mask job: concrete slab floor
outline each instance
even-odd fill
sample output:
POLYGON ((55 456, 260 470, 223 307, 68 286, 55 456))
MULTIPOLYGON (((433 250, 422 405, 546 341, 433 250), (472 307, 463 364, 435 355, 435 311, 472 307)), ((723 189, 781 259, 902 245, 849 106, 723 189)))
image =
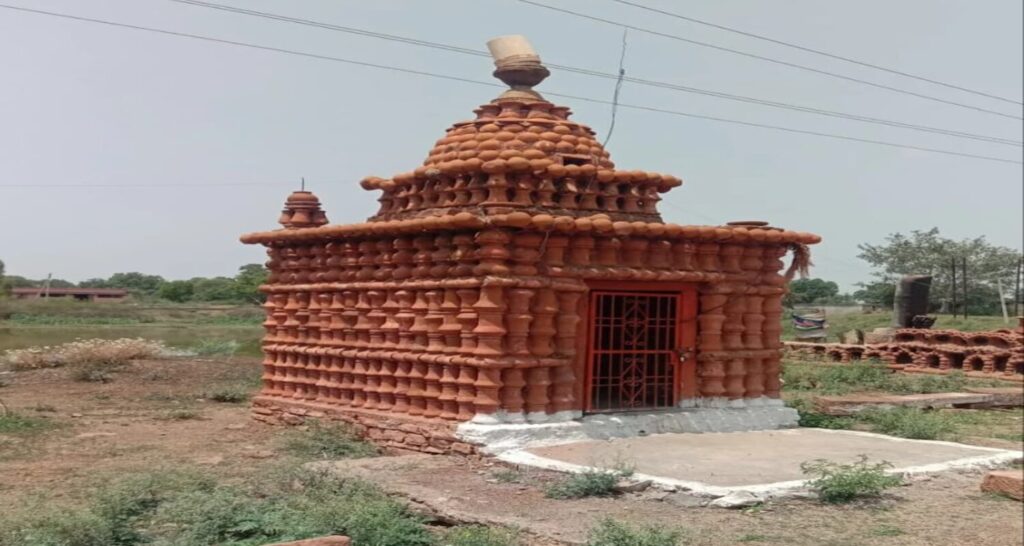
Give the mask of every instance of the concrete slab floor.
POLYGON ((862 453, 874 461, 888 461, 894 465, 894 471, 914 473, 939 471, 954 468, 997 465, 1021 459, 1022 452, 970 446, 948 442, 912 440, 862 432, 801 428, 784 430, 726 433, 666 434, 528 448, 503 454, 499 458, 511 462, 559 470, 579 470, 586 467, 609 469, 621 464, 633 468, 637 476, 663 484, 689 488, 695 492, 720 495, 739 490, 770 492, 798 488, 805 478, 800 469, 801 462, 817 459, 825 459, 838 462, 852 462, 862 453))

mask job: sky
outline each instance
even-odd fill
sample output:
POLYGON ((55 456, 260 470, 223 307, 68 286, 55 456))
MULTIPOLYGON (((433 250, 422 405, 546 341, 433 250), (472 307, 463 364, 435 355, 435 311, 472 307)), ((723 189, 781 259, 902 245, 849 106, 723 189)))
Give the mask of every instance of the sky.
MULTIPOLYGON (((79 280, 138 270, 172 279, 234 274, 240 265, 266 260, 262 248, 238 243, 242 233, 276 228, 280 207, 301 178, 321 199, 332 223, 361 222, 377 211, 376 195, 358 187, 365 175, 387 176, 419 166, 434 143, 452 123, 471 118, 473 108, 496 97, 501 89, 0 8, 0 254, 9 274, 79 280)), ((937 227, 948 238, 986 237, 992 243, 1020 249, 1024 230, 1022 165, 791 133, 620 107, 608 147, 618 168, 672 173, 685 181, 660 203, 664 221, 700 225, 755 219, 824 237, 813 249, 813 276, 835 281, 846 290, 869 278, 871 268, 857 257, 860 243, 879 243, 890 233, 937 227)), ((870 0, 851 2, 728 0, 636 2, 1015 100, 1022 98, 1022 3, 1018 0, 870 0)), ((893 92, 633 30, 627 33, 624 68, 627 76, 805 106, 1021 141, 1022 121, 893 92)), ((502 34, 525 34, 546 62, 617 73, 624 29, 512 0, 354 1, 212 0, 235 6, 473 49, 502 34)), ((491 60, 162 0, 3 0, 6 4, 491 82, 491 60)), ((1021 161, 1021 148, 783 110, 625 82, 619 95, 622 103, 1021 161)), ((699 25, 607 0, 539 1, 617 22, 778 59, 1020 117, 1022 107, 699 25)), ((615 81, 555 71, 537 90, 611 100, 615 81)), ((551 96, 606 138, 611 106, 551 96)))

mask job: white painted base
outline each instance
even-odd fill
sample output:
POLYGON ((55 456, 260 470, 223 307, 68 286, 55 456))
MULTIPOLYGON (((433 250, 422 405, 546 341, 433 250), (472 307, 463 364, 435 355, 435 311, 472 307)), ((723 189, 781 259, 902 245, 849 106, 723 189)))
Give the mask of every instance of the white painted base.
MULTIPOLYGON (((764 500, 776 499, 799 495, 807 487, 807 480, 798 480, 730 486, 718 486, 702 482, 637 473, 630 476, 635 480, 650 480, 659 487, 670 490, 684 490, 698 496, 719 497, 738 492, 750 492, 764 500)), ((954 470, 964 470, 998 468, 1010 463, 1019 462, 1024 455, 1021 451, 969 446, 983 454, 936 463, 890 469, 887 473, 906 477, 921 474, 930 474, 954 470)), ((535 455, 524 449, 513 449, 498 454, 497 458, 509 463, 566 472, 577 472, 601 470, 595 467, 584 466, 535 455)), ((952 442, 904 439, 869 432, 840 430, 827 430, 828 433, 840 435, 857 435, 876 438, 880 440, 905 443, 908 449, 927 449, 928 445, 963 446, 952 442)))
POLYGON ((579 412, 562 412, 545 416, 546 422, 524 422, 522 415, 512 416, 502 413, 479 415, 470 422, 461 424, 455 434, 464 441, 481 445, 486 453, 497 454, 508 450, 581 441, 631 437, 649 434, 682 433, 732 432, 775 429, 797 427, 799 416, 795 409, 773 404, 774 400, 764 399, 762 405, 754 407, 706 407, 710 405, 728 404, 728 400, 721 399, 693 401, 700 406, 668 411, 587 415, 583 418, 579 412))

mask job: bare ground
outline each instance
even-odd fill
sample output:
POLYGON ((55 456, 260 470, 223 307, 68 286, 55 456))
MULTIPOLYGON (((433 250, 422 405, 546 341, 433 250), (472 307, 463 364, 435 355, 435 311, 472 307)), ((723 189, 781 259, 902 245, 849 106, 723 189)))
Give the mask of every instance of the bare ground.
MULTIPOLYGON (((606 515, 635 522, 683 527, 694 544, 704 546, 734 544, 839 545, 1024 545, 1024 504, 979 493, 979 473, 949 473, 913 483, 878 502, 853 506, 827 506, 811 500, 791 500, 740 511, 701 507, 699 500, 681 493, 646 492, 605 499, 553 500, 543 497, 544 486, 560 478, 557 474, 529 469, 511 469, 487 460, 475 461, 451 457, 410 456, 342 462, 338 470, 365 477, 448 523, 474 522, 521 527, 527 532, 527 544, 581 543, 591 525, 606 515)), ((0 511, 29 496, 76 499, 85 494, 99 477, 164 467, 200 466, 228 481, 254 479, 269 466, 290 460, 280 447, 285 430, 257 424, 249 419, 247 405, 210 402, 208 394, 224 386, 254 385, 259 363, 253 359, 144 361, 117 375, 110 384, 72 382, 63 369, 13 373, 11 385, 0 390, 0 396, 17 414, 48 418, 60 426, 33 434, 0 434, 0 511)))

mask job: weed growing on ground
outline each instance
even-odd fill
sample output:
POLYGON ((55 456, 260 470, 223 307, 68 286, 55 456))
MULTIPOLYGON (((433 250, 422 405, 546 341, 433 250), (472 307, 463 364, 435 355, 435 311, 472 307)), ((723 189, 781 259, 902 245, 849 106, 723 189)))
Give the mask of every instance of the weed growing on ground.
POLYGON ((70 376, 74 381, 105 383, 113 382, 113 373, 123 368, 126 363, 109 363, 95 362, 76 365, 71 368, 70 376))
POLYGON ((848 417, 832 416, 820 413, 815 410, 810 399, 803 397, 798 397, 788 401, 787 404, 797 410, 799 415, 798 425, 804 427, 821 428, 839 430, 852 428, 855 423, 855 419, 848 417))
POLYGON ((821 500, 830 503, 845 503, 861 498, 879 497, 885 490, 901 485, 902 481, 900 477, 887 474, 886 470, 892 468, 892 464, 886 461, 871 463, 866 455, 861 455, 855 463, 843 464, 821 459, 802 463, 801 468, 804 474, 814 478, 807 485, 815 491, 821 500))
POLYGON ((617 471, 597 470, 587 470, 582 472, 573 474, 548 487, 545 493, 548 498, 559 499, 575 499, 596 496, 612 496, 615 486, 622 475, 617 471))
POLYGON ((36 404, 32 409, 37 412, 46 412, 51 413, 57 411, 57 408, 54 406, 46 404, 36 404))
POLYGON ((277 472, 259 482, 238 486, 219 485, 203 475, 184 472, 158 472, 114 480, 100 488, 84 507, 51 506, 32 506, 0 516, 0 544, 31 544, 35 546, 133 546, 151 544, 163 546, 220 544, 236 546, 250 546, 334 534, 349 535, 356 544, 428 546, 436 543, 421 519, 371 485, 357 480, 337 478, 324 473, 294 470, 277 472))
POLYGON ((523 478, 522 472, 511 469, 503 469, 494 472, 491 474, 492 478, 500 483, 520 483, 523 478))
POLYGON ((509 530, 478 525, 456 527, 445 534, 442 542, 443 546, 518 546, 520 542, 515 532, 509 530))
POLYGON ((190 409, 175 409, 166 413, 161 419, 164 420, 196 420, 201 419, 201 415, 198 411, 190 409))
POLYGON ((324 460, 368 457, 379 454, 376 447, 358 438, 347 425, 339 424, 324 424, 318 421, 313 420, 308 422, 308 429, 292 431, 284 446, 287 451, 294 455, 304 459, 313 459, 324 460))
POLYGON ((31 416, 22 415, 14 412, 9 412, 0 416, 0 434, 30 434, 45 431, 56 427, 55 423, 47 419, 31 416))
POLYGON ((771 539, 768 535, 756 534, 751 533, 740 536, 737 540, 737 542, 745 543, 752 542, 764 542, 771 541, 771 539))
POLYGON ((226 403, 241 403, 247 401, 250 396, 249 389, 241 386, 233 386, 231 387, 224 387, 207 393, 204 397, 215 402, 226 403))
POLYGON ((840 365, 822 365, 818 363, 787 361, 783 367, 783 379, 788 392, 810 392, 827 395, 840 395, 855 392, 884 392, 898 394, 918 394, 961 391, 967 386, 1005 386, 997 380, 986 380, 970 379, 961 371, 956 370, 944 375, 894 373, 885 366, 876 361, 866 361, 840 365))
POLYGON ((917 408, 897 407, 888 409, 873 409, 862 412, 859 418, 870 424, 874 432, 912 439, 933 440, 954 432, 956 428, 955 416, 935 411, 927 411, 917 408))
POLYGON ((590 533, 587 546, 681 546, 684 542, 684 533, 678 529, 666 529, 650 526, 639 527, 620 522, 613 519, 604 519, 590 533))

